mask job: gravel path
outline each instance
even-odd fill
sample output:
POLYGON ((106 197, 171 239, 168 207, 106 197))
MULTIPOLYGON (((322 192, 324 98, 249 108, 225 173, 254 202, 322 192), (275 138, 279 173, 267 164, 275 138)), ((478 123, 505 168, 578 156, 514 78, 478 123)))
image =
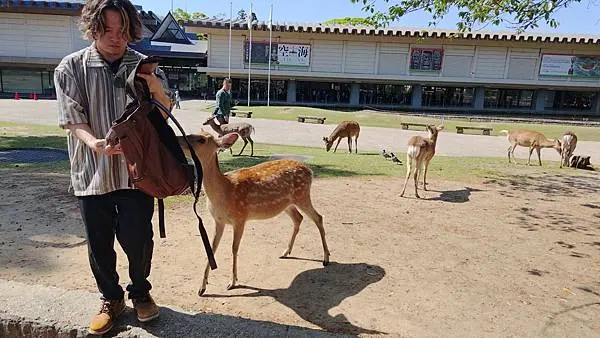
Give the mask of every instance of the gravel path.
MULTIPOLYGON (((286 145, 323 147, 322 137, 327 136, 334 129, 334 125, 321 125, 288 121, 237 118, 233 117, 231 122, 249 122, 256 128, 256 134, 254 140, 261 143, 282 144, 286 145)), ((438 139, 437 154, 450 156, 495 157, 506 157, 508 143, 504 136, 461 135, 450 132, 443 132, 438 139)), ((56 125, 56 101, 46 100, 33 101, 25 100, 17 101, 8 99, 0 101, 0 121, 5 121, 29 123, 52 125, 56 125)), ((425 131, 417 131, 388 128, 368 127, 362 127, 358 145, 360 151, 380 151, 384 149, 391 151, 404 151, 409 138, 415 135, 424 135, 425 131)), ((183 108, 174 112, 186 130, 191 133, 202 128, 201 122, 209 115, 204 110, 206 104, 202 101, 186 101, 182 104, 183 108)), ((600 142, 580 141, 577 146, 576 153, 589 155, 594 159, 600 158, 600 142)), ((542 154, 542 159, 559 161, 560 157, 553 149, 543 149, 542 154)), ((527 158, 527 150, 523 148, 518 148, 516 154, 518 158, 527 158)), ((347 149, 347 143, 342 141, 338 150, 347 149)))

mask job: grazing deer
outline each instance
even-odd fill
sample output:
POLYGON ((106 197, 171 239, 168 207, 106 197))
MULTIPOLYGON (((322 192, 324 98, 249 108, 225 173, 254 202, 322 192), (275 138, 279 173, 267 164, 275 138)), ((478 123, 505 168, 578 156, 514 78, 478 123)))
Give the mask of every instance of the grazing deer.
POLYGON ((531 156, 534 149, 537 151, 539 165, 542 166, 541 157, 541 148, 554 148, 561 155, 561 143, 559 139, 549 140, 543 134, 535 131, 527 130, 515 130, 511 131, 503 130, 500 132, 506 134, 510 145, 508 149, 508 159, 511 164, 511 155, 515 163, 514 153, 516 146, 529 147, 529 152, 528 165, 530 165, 531 156))
POLYGON ((577 137, 573 132, 567 131, 563 136, 562 141, 562 145, 561 160, 560 169, 564 166, 569 167, 570 163, 570 159, 576 147, 577 143, 577 137))
POLYGON ((360 127, 358 123, 354 121, 343 121, 337 126, 329 137, 323 137, 323 142, 325 143, 327 152, 331 149, 333 143, 337 138, 337 143, 335 147, 334 152, 335 153, 337 149, 342 138, 347 137, 348 141, 349 153, 353 153, 351 148, 352 144, 352 137, 354 137, 355 149, 355 153, 357 153, 357 140, 359 136, 360 131, 360 127))
MULTIPOLYGON (((244 144, 241 150, 237 156, 240 156, 249 142, 250 142, 251 146, 251 156, 253 156, 253 147, 254 143, 250 135, 254 132, 254 127, 247 123, 231 123, 218 125, 215 120, 215 118, 211 116, 202 125, 208 125, 216 132, 221 136, 232 133, 237 133, 241 137, 244 142, 244 144)), ((231 147, 229 149, 231 154, 232 152, 231 147)))
POLYGON ((408 181, 411 173, 411 169, 414 168, 414 173, 413 173, 415 189, 415 197, 420 198, 418 191, 418 179, 422 170, 424 169, 423 176, 423 189, 427 191, 426 175, 427 173, 429 163, 434 156, 439 131, 443 129, 443 125, 433 126, 427 124, 426 128, 428 132, 428 139, 420 136, 414 136, 409 139, 407 154, 407 168, 404 186, 400 196, 403 197, 405 192, 408 181))
MULTIPOLYGON (((237 255, 246 222, 255 219, 269 219, 285 211, 293 221, 293 232, 287 248, 280 258, 286 258, 291 252, 303 218, 299 210, 305 213, 316 225, 320 233, 324 253, 323 265, 328 265, 330 253, 326 242, 322 216, 314 208, 310 197, 312 178, 312 172, 305 164, 292 160, 278 160, 270 161, 248 168, 244 168, 224 174, 220 170, 217 155, 217 150, 231 147, 238 138, 238 134, 232 133, 216 138, 205 132, 199 134, 187 136, 194 151, 200 160, 204 174, 203 184, 207 198, 207 207, 214 219, 216 228, 211 249, 216 252, 226 224, 233 224, 233 243, 232 247, 233 261, 232 279, 227 289, 235 288, 237 281, 237 255)), ((202 295, 206 289, 210 268, 207 264, 204 274, 203 282, 198 294, 202 295)), ((180 137, 180 145, 184 148, 188 147, 180 137)))

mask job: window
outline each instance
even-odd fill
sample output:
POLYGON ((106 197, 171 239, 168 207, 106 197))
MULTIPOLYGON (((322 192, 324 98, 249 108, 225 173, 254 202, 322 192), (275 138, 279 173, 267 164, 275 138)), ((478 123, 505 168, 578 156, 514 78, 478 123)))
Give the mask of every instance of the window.
POLYGON ((552 91, 547 93, 545 100, 545 107, 549 108, 552 110, 571 110, 588 111, 593 109, 597 96, 597 94, 593 92, 560 91, 559 91, 552 91))
POLYGON ((410 105, 412 100, 412 86, 410 85, 375 84, 360 84, 360 94, 359 103, 365 105, 410 105))
POLYGON ((533 90, 509 89, 485 89, 484 102, 484 108, 529 109, 533 109, 535 106, 535 96, 533 90))
POLYGON ((348 104, 350 99, 351 85, 346 83, 311 82, 297 81, 296 100, 299 102, 315 103, 334 104, 348 104))
POLYGON ((447 107, 459 107, 472 106, 474 90, 473 88, 457 87, 444 87, 422 86, 422 106, 447 107))
MULTIPOLYGON (((267 100, 268 80, 256 79, 258 80, 251 80, 250 95, 250 102, 266 102, 267 100)), ((287 81, 283 80, 271 80, 270 97, 270 101, 277 102, 285 102, 287 99, 287 81)), ((232 99, 243 101, 247 101, 248 97, 247 88, 248 79, 238 79, 232 78, 232 99)), ((223 78, 216 78, 214 88, 215 94, 220 89, 221 89, 223 78)))

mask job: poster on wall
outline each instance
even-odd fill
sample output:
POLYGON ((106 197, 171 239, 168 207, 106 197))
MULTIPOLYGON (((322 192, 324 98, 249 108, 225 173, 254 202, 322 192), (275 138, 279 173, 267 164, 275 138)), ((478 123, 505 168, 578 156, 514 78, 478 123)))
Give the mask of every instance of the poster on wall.
POLYGON ((278 52, 277 56, 279 65, 290 66, 309 66, 310 54, 310 45, 302 44, 297 44, 279 43, 277 48, 278 52))
MULTIPOLYGON (((271 62, 280 66, 293 66, 308 67, 310 64, 310 50, 311 46, 308 44, 282 43, 271 43, 271 62)), ((268 64, 269 60, 269 43, 262 41, 252 41, 252 63, 268 64)), ((250 51, 250 45, 247 40, 244 45, 244 58, 246 64, 249 60, 248 56, 250 51)))
POLYGON ((410 67, 411 70, 432 71, 441 71, 442 67, 443 53, 443 48, 412 48, 411 52, 410 67))
POLYGON ((540 69, 539 75, 552 76, 568 76, 591 77, 600 77, 600 56, 582 56, 562 54, 543 54, 540 69))

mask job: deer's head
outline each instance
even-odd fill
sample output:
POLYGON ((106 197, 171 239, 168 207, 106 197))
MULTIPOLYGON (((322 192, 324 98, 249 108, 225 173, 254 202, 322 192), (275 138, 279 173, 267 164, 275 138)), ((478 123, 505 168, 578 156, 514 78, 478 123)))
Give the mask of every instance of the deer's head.
POLYGON ((333 139, 330 140, 328 137, 323 137, 323 142, 324 142, 326 147, 326 151, 329 152, 329 150, 330 150, 333 143, 333 139))
POLYGON ((222 149, 227 149, 231 147, 237 140, 239 136, 237 133, 231 133, 220 137, 216 137, 209 133, 204 131, 199 132, 201 133, 187 135, 187 138, 191 145, 193 150, 199 158, 207 158, 213 155, 222 149))
POLYGON ((553 142, 553 148, 560 154, 562 154, 562 146, 563 146, 562 142, 558 139, 554 139, 553 142))
POLYGON ((440 131, 444 129, 444 126, 442 125, 435 126, 431 125, 427 125, 426 128, 428 132, 429 136, 429 138, 433 140, 436 139, 439 132, 440 131))

